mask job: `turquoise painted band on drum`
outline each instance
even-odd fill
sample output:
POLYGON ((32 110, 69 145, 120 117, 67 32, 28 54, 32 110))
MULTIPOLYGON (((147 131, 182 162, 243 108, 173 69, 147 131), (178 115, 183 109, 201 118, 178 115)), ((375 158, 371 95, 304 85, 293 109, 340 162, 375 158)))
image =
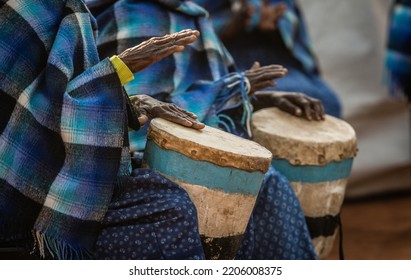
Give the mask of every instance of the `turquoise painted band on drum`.
POLYGON ((288 160, 282 159, 272 159, 271 165, 278 171, 287 177, 289 181, 294 182, 317 183, 329 181, 333 181, 341 179, 347 179, 350 173, 353 161, 354 159, 350 158, 339 162, 331 162, 324 166, 308 165, 294 165, 290 164, 288 160))
POLYGON ((225 167, 204 161, 197 161, 177 152, 160 148, 154 141, 149 140, 146 146, 144 156, 144 162, 151 168, 158 171, 163 174, 177 179, 186 183, 198 185, 212 189, 218 189, 229 194, 240 194, 256 196, 260 189, 264 177, 263 173, 258 171, 250 172, 230 167, 225 167))

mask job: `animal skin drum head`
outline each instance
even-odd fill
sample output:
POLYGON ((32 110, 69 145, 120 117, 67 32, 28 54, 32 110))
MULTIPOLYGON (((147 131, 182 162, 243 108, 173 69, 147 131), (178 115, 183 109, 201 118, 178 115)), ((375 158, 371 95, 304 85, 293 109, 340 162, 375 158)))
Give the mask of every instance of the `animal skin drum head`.
POLYGON ((276 108, 268 108, 258 111, 253 114, 251 126, 253 134, 253 140, 261 144, 272 152, 274 158, 286 158, 291 164, 306 165, 325 165, 332 161, 340 161, 347 158, 351 158, 355 156, 357 152, 357 141, 354 129, 346 122, 326 114, 324 121, 309 121, 303 118, 293 116, 276 108))
POLYGON ((259 170, 264 173, 268 170, 271 159, 271 152, 260 144, 237 136, 212 127, 208 126, 201 130, 197 130, 180 125, 160 118, 156 118, 151 121, 150 129, 148 138, 156 142, 156 144, 163 148, 180 152, 193 159, 208 161, 221 166, 230 166, 241 169, 251 171, 259 170))

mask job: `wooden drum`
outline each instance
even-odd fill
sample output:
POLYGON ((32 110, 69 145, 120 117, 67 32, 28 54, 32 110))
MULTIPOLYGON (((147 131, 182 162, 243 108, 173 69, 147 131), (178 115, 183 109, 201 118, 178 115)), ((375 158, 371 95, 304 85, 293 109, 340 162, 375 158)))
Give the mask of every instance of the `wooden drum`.
POLYGON ((269 168, 272 157, 271 153, 267 149, 256 143, 208 126, 201 130, 187 128, 160 118, 152 119, 149 129, 143 162, 144 166, 151 168, 180 185, 187 191, 197 210, 199 223, 199 229, 207 259, 234 259, 251 214, 265 174, 269 168))
POLYGON ((357 144, 355 132, 349 124, 342 120, 326 115, 324 121, 310 121, 293 116, 276 108, 268 108, 253 113, 252 124, 253 140, 264 146, 272 152, 273 156, 272 165, 277 170, 288 178, 301 204, 317 254, 322 260, 330 253, 340 225, 340 211, 344 198, 347 181, 357 149, 357 144))

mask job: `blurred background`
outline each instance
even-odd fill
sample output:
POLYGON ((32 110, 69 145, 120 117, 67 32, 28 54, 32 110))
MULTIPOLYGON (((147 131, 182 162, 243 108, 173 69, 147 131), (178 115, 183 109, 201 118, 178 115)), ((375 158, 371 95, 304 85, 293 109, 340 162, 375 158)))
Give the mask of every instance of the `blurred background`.
MULTIPOLYGON (((324 79, 332 86, 341 99, 343 106, 343 118, 354 127, 358 140, 358 151, 346 190, 346 198, 341 210, 343 229, 343 244, 345 259, 411 259, 411 179, 410 108, 405 100, 395 99, 389 95, 387 87, 383 84, 384 60, 387 44, 388 18, 393 0, 326 0, 300 0, 299 2, 306 20, 314 49, 317 55, 324 79)), ((328 259, 339 259, 337 241, 328 259)))

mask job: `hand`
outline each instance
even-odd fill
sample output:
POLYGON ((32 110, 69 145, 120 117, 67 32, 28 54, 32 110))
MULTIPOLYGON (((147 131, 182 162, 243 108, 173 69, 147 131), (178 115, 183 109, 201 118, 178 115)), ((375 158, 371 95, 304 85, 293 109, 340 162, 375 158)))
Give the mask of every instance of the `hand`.
POLYGON ((269 0, 264 0, 262 6, 260 10, 260 16, 259 29, 266 32, 269 31, 273 31, 277 29, 277 23, 280 18, 284 15, 286 8, 287 10, 287 5, 284 3, 280 3, 275 5, 271 5, 269 4, 269 0))
POLYGON ((184 46, 193 42, 198 38, 200 34, 199 31, 187 29, 176 33, 166 35, 162 37, 154 37, 134 47, 127 49, 118 56, 129 68, 133 73, 140 71, 154 63, 176 52, 180 52, 184 50, 184 46))
POLYGON ((277 107, 282 110, 296 116, 305 118, 308 120, 318 120, 316 121, 324 120, 325 113, 324 108, 320 100, 310 97, 302 93, 285 92, 271 91, 263 91, 255 93, 256 99, 260 105, 260 109, 268 107, 277 107))
POLYGON ((254 11, 254 6, 248 4, 246 0, 237 1, 233 2, 232 9, 233 14, 228 18, 230 19, 223 29, 219 35, 222 41, 225 42, 229 41, 231 39, 242 35, 251 22, 251 18, 254 11))
POLYGON ((249 94, 252 94, 257 91, 263 89, 267 87, 272 87, 276 86, 276 82, 272 79, 284 77, 283 76, 287 73, 287 69, 280 65, 270 65, 261 67, 259 62, 255 62, 253 66, 248 70, 247 69, 244 73, 248 79, 250 83, 250 90, 249 94))
POLYGON ((175 104, 163 102, 153 98, 147 95, 138 95, 130 97, 131 102, 135 108, 140 114, 139 121, 142 127, 148 120, 153 118, 158 117, 177 123, 184 126, 189 127, 196 129, 201 129, 205 127, 205 125, 197 120, 197 116, 194 114, 178 107, 175 104))

